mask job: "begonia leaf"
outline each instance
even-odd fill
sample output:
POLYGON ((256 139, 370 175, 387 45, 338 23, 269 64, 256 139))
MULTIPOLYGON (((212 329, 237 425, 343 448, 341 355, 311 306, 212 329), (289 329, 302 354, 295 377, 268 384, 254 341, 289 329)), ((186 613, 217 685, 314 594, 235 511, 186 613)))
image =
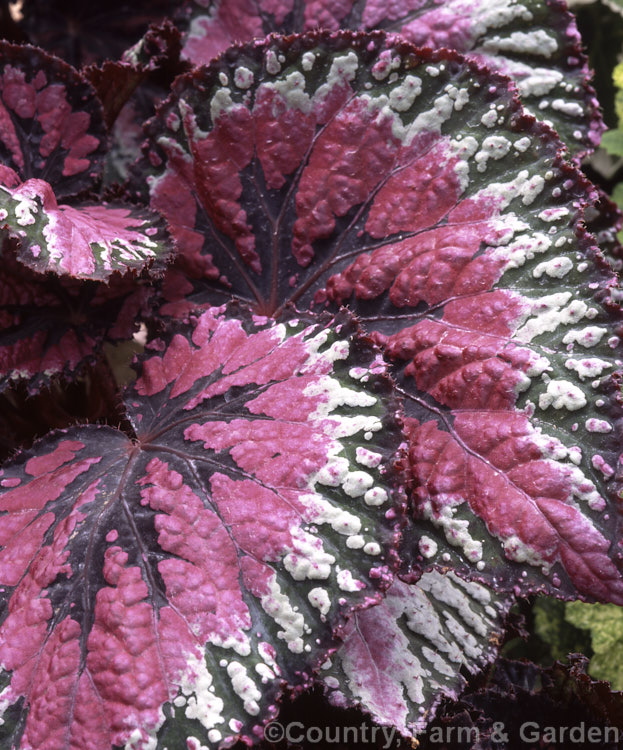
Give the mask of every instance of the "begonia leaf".
POLYGON ((334 643, 333 631, 351 611, 374 603, 390 582, 401 501, 393 466, 394 454, 402 439, 392 385, 378 351, 358 335, 356 326, 345 312, 324 326, 307 315, 278 323, 242 312, 213 308, 189 325, 179 326, 145 353, 137 380, 123 396, 135 435, 104 426, 77 427, 51 434, 0 471, 0 573, 3 607, 0 623, 1 703, 5 720, 0 729, 3 745, 58 750, 87 746, 96 750, 119 746, 140 750, 171 748, 170 729, 183 747, 213 746, 240 736, 250 743, 273 712, 282 681, 303 684, 334 643))
POLYGON ((186 10, 184 55, 196 65, 206 64, 233 43, 245 42, 272 32, 288 33, 309 31, 318 28, 332 30, 345 29, 369 31, 378 29, 398 33, 418 47, 450 48, 469 55, 493 69, 509 76, 515 81, 523 103, 532 114, 552 125, 577 159, 594 150, 604 129, 595 93, 589 84, 590 76, 574 17, 559 0, 501 0, 492 4, 475 0, 404 0, 388 3, 377 0, 283 0, 279 2, 272 0, 188 0, 186 10))
POLYGON ((620 366, 621 311, 609 297, 614 276, 582 228, 586 210, 599 197, 579 172, 565 161, 560 142, 549 129, 525 115, 506 82, 446 51, 418 50, 380 35, 337 33, 278 38, 232 50, 207 68, 178 79, 173 94, 147 129, 151 138, 143 162, 153 205, 168 218, 182 254, 164 292, 172 310, 234 296, 251 301, 259 313, 278 315, 288 301, 303 307, 348 304, 376 334, 395 369, 413 425, 410 444, 415 524, 405 536, 405 554, 414 564, 469 565, 496 585, 623 602, 616 474, 623 428, 616 373, 620 366), (435 537, 435 526, 442 538, 420 547, 419 536, 435 537))
MULTIPOLYGON (((617 357, 623 325, 620 308, 607 300, 607 274, 598 255, 560 254, 554 242, 547 255, 529 252, 516 266, 511 247, 505 271, 497 284, 444 305, 442 316, 423 312, 418 323, 389 338, 388 355, 408 363, 403 373, 410 413, 418 416, 410 426, 410 454, 414 485, 414 510, 419 522, 405 536, 405 554, 420 562, 433 560, 456 567, 458 558, 468 560, 495 587, 617 602, 623 602, 620 545, 621 528, 617 510, 623 417, 618 374, 622 362, 617 357), (432 533, 426 540, 421 536, 423 520, 430 521, 445 542, 432 533), (566 283, 561 292, 558 273, 564 273, 566 283)), ((485 267, 487 254, 479 256, 485 267)))
POLYGON ((76 206, 59 204, 50 184, 40 179, 31 179, 21 184, 13 171, 0 166, 0 225, 13 238, 19 241, 18 257, 21 262, 40 273, 52 271, 59 275, 102 281, 107 279, 114 273, 137 272, 148 266, 155 273, 161 272, 174 250, 167 232, 165 223, 159 215, 145 207, 117 202, 82 203, 76 206))
POLYGON ((89 82, 69 65, 39 49, 26 45, 14 45, 0 40, 0 58, 2 65, 0 72, 0 159, 2 164, 15 170, 22 180, 38 178, 51 184, 58 198, 64 198, 91 189, 101 175, 106 147, 106 135, 101 104, 89 82))
POLYGON ((443 697, 457 699, 466 685, 466 674, 475 675, 497 656, 504 623, 512 598, 494 593, 477 583, 464 581, 450 572, 445 575, 432 571, 424 574, 416 584, 409 585, 398 580, 394 582, 379 605, 353 614, 345 629, 344 644, 325 666, 320 676, 329 694, 329 700, 340 707, 358 704, 378 723, 396 727, 402 734, 411 735, 423 730, 434 715, 436 706, 443 697))

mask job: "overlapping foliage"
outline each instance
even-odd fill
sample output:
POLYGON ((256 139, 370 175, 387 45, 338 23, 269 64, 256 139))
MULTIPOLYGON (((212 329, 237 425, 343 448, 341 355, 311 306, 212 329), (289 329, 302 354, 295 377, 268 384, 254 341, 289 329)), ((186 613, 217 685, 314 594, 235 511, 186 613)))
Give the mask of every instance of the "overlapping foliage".
MULTIPOLYGON (((623 604, 619 462, 623 427, 620 381, 623 324, 616 275, 586 225, 595 230, 608 257, 615 256, 616 211, 577 169, 580 157, 595 146, 603 129, 572 16, 557 2, 379 4, 233 1, 136 10, 137 43, 118 60, 73 46, 71 63, 90 63, 82 71, 32 46, 2 43, 0 213, 4 233, 0 285, 0 378, 8 394, 18 380, 32 394, 103 361, 103 344, 130 337, 141 322, 149 335, 134 383, 119 389, 115 426, 69 425, 14 455, 0 471, 0 639, 2 743, 8 747, 191 748, 258 741, 283 692, 318 682, 336 706, 358 706, 406 736, 426 730, 442 699, 458 699, 471 675, 495 659, 513 596, 537 592, 623 604), (153 113, 139 137, 132 121, 153 113), (146 31, 161 9, 171 19, 146 31)), ((67 55, 37 2, 24 4, 23 32, 67 55)), ((500 710, 492 687, 488 711, 500 710)))

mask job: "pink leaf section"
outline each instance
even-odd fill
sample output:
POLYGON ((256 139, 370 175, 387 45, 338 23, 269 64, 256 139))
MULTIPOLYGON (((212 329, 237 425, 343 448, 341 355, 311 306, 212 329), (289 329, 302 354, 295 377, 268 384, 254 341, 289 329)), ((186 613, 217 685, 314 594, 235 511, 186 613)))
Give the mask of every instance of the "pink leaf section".
POLYGON ((7 174, 5 169, 3 180, 5 186, 0 185, 0 216, 10 236, 20 241, 18 257, 26 265, 39 272, 53 271, 58 274, 81 279, 106 280, 115 272, 137 271, 149 266, 162 267, 172 251, 163 222, 157 215, 147 209, 109 204, 72 206, 59 204, 51 186, 43 180, 32 179, 11 188, 16 176, 7 174))
POLYGON ((410 451, 416 487, 415 493, 417 513, 442 528, 449 542, 461 547, 467 558, 479 564, 486 555, 486 540, 470 534, 469 526, 454 519, 457 509, 466 502, 474 514, 485 521, 489 531, 502 540, 506 557, 515 562, 539 566, 547 576, 555 562, 560 565, 578 591, 586 596, 617 602, 623 601, 623 584, 619 570, 612 560, 611 542, 587 515, 582 505, 596 511, 604 510, 606 505, 593 482, 572 462, 566 464, 561 461, 566 448, 552 438, 549 442, 532 427, 524 415, 487 415, 487 427, 482 430, 482 413, 465 413, 454 418, 454 437, 439 429, 433 420, 413 429, 410 451))
POLYGON ((423 730, 434 716, 438 703, 445 697, 457 700, 466 684, 464 673, 476 674, 495 658, 512 597, 496 594, 477 583, 464 581, 450 572, 445 575, 432 571, 425 574, 412 586, 397 579, 379 605, 355 614, 347 624, 342 647, 323 668, 320 676, 333 704, 345 707, 358 703, 378 724, 390 726, 406 736, 414 736, 423 730))
POLYGON ((92 87, 78 72, 60 60, 28 45, 13 45, 3 41, 0 48, 4 64, 0 80, 0 122, 2 126, 0 140, 0 155, 5 163, 15 169, 23 179, 35 177, 51 183, 57 195, 63 197, 76 194, 91 186, 93 179, 100 176, 106 145, 106 138, 101 105, 92 87))
POLYGON ((359 337, 352 319, 342 314, 326 329, 307 316, 278 324, 213 308, 160 343, 145 357, 139 379, 124 395, 136 433, 133 441, 113 428, 88 426, 57 433, 0 470, 0 584, 5 605, 0 622, 0 657, 3 667, 3 730, 13 732, 14 747, 59 750, 85 741, 96 750, 125 745, 145 750, 173 731, 189 745, 231 743, 240 735, 249 743, 276 709, 274 702, 283 682, 304 683, 334 643, 333 633, 352 611, 376 603, 391 581, 401 506, 393 457, 401 438, 391 386, 377 351, 359 337))

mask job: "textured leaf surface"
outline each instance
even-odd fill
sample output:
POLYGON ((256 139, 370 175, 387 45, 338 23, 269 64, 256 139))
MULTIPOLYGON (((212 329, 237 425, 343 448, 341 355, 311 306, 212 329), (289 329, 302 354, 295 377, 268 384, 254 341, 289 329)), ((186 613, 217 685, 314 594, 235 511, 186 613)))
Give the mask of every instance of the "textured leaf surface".
POLYGON ((378 606, 354 614, 347 624, 344 635, 345 642, 321 674, 332 703, 345 706, 360 704, 378 723, 394 726, 404 734, 415 734, 429 723, 442 697, 458 698, 466 684, 465 673, 474 675, 495 658, 503 630, 503 622, 512 598, 496 595, 477 583, 464 581, 450 572, 445 575, 432 571, 423 575, 415 585, 396 580, 378 606))
POLYGON ((0 273, 0 390, 4 390, 17 381, 28 381, 27 386, 30 393, 35 393, 57 375, 69 376, 97 355, 104 340, 112 341, 130 338, 135 330, 135 323, 145 318, 149 311, 152 293, 146 286, 137 284, 135 280, 112 278, 109 285, 82 282, 37 274, 19 263, 8 239, 3 246, 0 273))
MULTIPOLYGON (((430 520, 456 550, 497 586, 510 586, 518 590, 543 590, 568 596, 580 594, 603 601, 622 602, 618 468, 621 458, 621 405, 618 376, 621 327, 620 309, 602 302, 605 283, 598 258, 576 254, 573 268, 569 256, 528 259, 521 283, 515 275, 507 294, 495 289, 465 299, 462 319, 455 315, 461 308, 447 304, 441 320, 425 316, 421 323, 395 336, 387 349, 397 356, 410 360, 404 375, 433 396, 437 406, 407 386, 412 412, 419 414, 411 429, 410 446, 416 517, 430 520), (555 283, 540 285, 543 263, 552 270, 566 264, 570 271, 563 292, 555 283), (491 533, 503 544, 501 550, 492 540, 491 533), (500 550, 508 560, 500 567, 500 550), (588 284, 583 289, 583 275, 588 271, 588 284), (538 280, 530 290, 530 275, 538 280), (486 529, 473 515, 485 521, 486 529)), ((457 564, 454 551, 442 544, 417 542, 418 530, 412 538, 405 538, 405 548, 414 551, 420 563, 432 559, 457 564)))
POLYGON ((525 115, 504 82, 453 58, 452 53, 415 52, 409 46, 386 46, 382 36, 313 35, 236 49, 204 71, 179 79, 173 96, 150 126, 151 144, 144 161, 155 165, 149 184, 153 204, 169 218, 183 254, 175 274, 167 278, 168 312, 231 294, 251 300, 261 313, 277 313, 288 300, 300 305, 349 304, 377 334, 396 369, 413 423, 411 450, 415 511, 419 524, 405 538, 414 564, 469 564, 498 584, 623 602, 616 470, 622 441, 621 406, 613 374, 620 366, 621 311, 607 300, 611 274, 579 226, 585 208, 597 198, 582 176, 562 160, 559 140, 525 115), (442 538, 420 550, 419 534, 442 538))
POLYGON ((250 739, 271 712, 281 678, 295 685, 322 659, 332 641, 332 630, 352 608, 373 603, 388 582, 396 518, 387 469, 400 440, 391 388, 376 350, 355 336, 354 324, 343 315, 328 330, 306 318, 278 324, 229 317, 217 309, 204 313, 194 326, 179 330, 145 357, 139 377, 124 397, 137 438, 106 427, 87 426, 58 433, 4 469, 0 477, 1 534, 0 569, 4 605, 0 630, 4 719, 0 732, 5 746, 56 749, 87 746, 100 750, 124 744, 137 750, 156 747, 207 745, 241 734, 250 739))
POLYGON ((334 31, 341 28, 368 31, 379 29, 400 34, 417 46, 455 49, 511 77, 517 85, 523 103, 530 112, 553 126, 578 160, 597 146, 604 128, 595 94, 589 84, 590 76, 574 19, 559 0, 502 0, 496 3, 485 0, 406 0, 388 3, 377 0, 342 0, 338 3, 322 0, 237 0, 233 2, 196 0, 188 3, 188 17, 184 53, 194 64, 207 64, 234 42, 247 41, 273 32, 286 33, 309 31, 318 27, 334 31))
POLYGON ((173 249, 163 218, 146 208, 116 203, 81 204, 76 207, 59 204, 50 184, 40 179, 32 179, 20 184, 11 170, 0 167, 0 225, 7 230, 10 236, 19 240, 19 261, 41 273, 49 271, 78 278, 106 281, 114 272, 138 271, 149 265, 155 272, 162 270, 173 249))
POLYGON ((22 180, 33 178, 43 179, 52 185, 57 197, 63 198, 93 187, 93 182, 101 175, 106 146, 106 138, 101 105, 91 85, 78 72, 62 61, 28 45, 21 46, 0 42, 0 57, 2 64, 0 75, 0 161, 17 172, 22 180))

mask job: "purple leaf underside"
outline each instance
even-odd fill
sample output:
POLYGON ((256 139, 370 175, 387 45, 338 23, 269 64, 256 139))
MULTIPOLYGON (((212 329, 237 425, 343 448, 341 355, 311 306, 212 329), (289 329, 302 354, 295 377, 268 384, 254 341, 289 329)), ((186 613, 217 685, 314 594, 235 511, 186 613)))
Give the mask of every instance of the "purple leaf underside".
POLYGON ((598 196, 595 204, 587 209, 586 216, 586 226, 589 232, 593 235, 600 250, 612 267, 619 275, 623 266, 623 247, 618 238, 618 234, 623 224, 623 213, 619 208, 601 188, 597 188, 598 196))
MULTIPOLYGON (((463 746, 476 750, 483 746, 475 738, 489 736, 502 724, 509 737, 519 736, 523 725, 525 737, 532 733, 531 741, 541 746, 554 745, 573 727, 593 727, 593 742, 605 750, 618 750, 620 733, 623 728, 622 716, 623 698, 621 693, 612 691, 609 683, 592 680, 586 672, 588 664, 586 657, 570 653, 568 665, 557 662, 546 668, 524 661, 519 662, 500 659, 489 672, 486 686, 463 696, 458 711, 451 706, 447 706, 443 717, 429 728, 429 736, 443 736, 444 726, 464 725, 464 737, 471 737, 473 744, 463 742, 463 746)), ((578 729, 571 736, 578 738, 578 729)))
POLYGON ((595 92, 589 84, 591 76, 573 15, 557 0, 504 0, 494 3, 485 3, 480 0, 404 0, 387 4, 378 0, 238 0, 188 3, 184 56, 197 65, 206 64, 232 44, 246 41, 275 32, 282 34, 299 33, 321 28, 333 31, 344 29, 367 31, 378 30, 399 34, 417 46, 454 49, 489 67, 510 77, 515 82, 525 108, 556 130, 578 163, 598 145, 604 126, 595 92))
POLYGON ((130 338, 134 332, 136 323, 147 316, 151 307, 152 290, 132 279, 113 277, 109 284, 85 284, 76 280, 42 276, 23 266, 16 258, 11 241, 5 240, 2 251, 2 267, 0 271, 0 392, 24 379, 31 395, 50 384, 52 378, 61 375, 68 377, 97 356, 104 341, 115 341, 130 338))
POLYGON ((133 440, 111 427, 76 427, 51 436, 0 472, 2 618, 0 628, 4 720, 0 732, 4 745, 57 750, 78 747, 106 750, 118 745, 139 749, 172 747, 164 738, 172 727, 184 746, 214 745, 241 735, 250 741, 275 709, 282 679, 294 685, 306 681, 333 643, 332 632, 353 609, 374 603, 391 580, 397 520, 392 457, 401 440, 391 386, 378 352, 358 336, 350 317, 341 314, 328 329, 306 317, 278 323, 212 309, 147 352, 136 383, 126 391, 125 402, 137 435, 133 440))
POLYGON ((178 79, 173 95, 149 127, 150 144, 143 162, 153 170, 148 180, 153 205, 170 220, 182 255, 166 280, 164 312, 181 313, 200 302, 211 304, 230 294, 251 301, 260 313, 278 314, 287 302, 308 306, 349 304, 378 338, 394 365, 409 416, 417 420, 411 439, 414 517, 404 553, 414 565, 471 565, 474 574, 500 586, 623 602, 617 500, 622 421, 616 374, 620 367, 621 312, 609 299, 613 276, 580 226, 585 211, 598 197, 581 175, 563 160, 560 143, 548 130, 523 114, 506 83, 444 52, 435 53, 387 42, 383 36, 339 34, 272 40, 229 52, 207 69, 178 79), (420 534, 438 538, 432 546, 420 545, 420 534))
POLYGON ((20 184, 16 174, 9 169, 0 166, 0 213, 0 225, 8 231, 9 235, 19 241, 18 259, 25 265, 40 273, 51 271, 57 274, 104 282, 114 273, 137 272, 148 266, 153 273, 161 273, 173 250, 163 219, 149 209, 119 202, 92 204, 85 203, 75 206, 59 204, 50 184, 40 179, 32 179, 20 184))
POLYGON ((353 614, 345 629, 344 644, 329 660, 320 675, 332 703, 346 708, 358 703, 378 723, 395 727, 406 736, 414 735, 425 728, 435 713, 436 706, 443 697, 458 698, 467 683, 461 670, 475 675, 496 657, 503 630, 504 620, 513 598, 496 594, 477 583, 464 581, 450 572, 445 575, 433 571, 425 573, 413 586, 396 580, 378 606, 353 614))
POLYGON ((36 177, 50 183, 58 198, 65 198, 92 188, 93 182, 101 176, 106 148, 106 134, 101 105, 93 88, 81 74, 59 59, 28 45, 13 45, 3 41, 0 45, 0 57, 2 64, 0 75, 0 157, 1 163, 15 170, 23 181, 36 177))

